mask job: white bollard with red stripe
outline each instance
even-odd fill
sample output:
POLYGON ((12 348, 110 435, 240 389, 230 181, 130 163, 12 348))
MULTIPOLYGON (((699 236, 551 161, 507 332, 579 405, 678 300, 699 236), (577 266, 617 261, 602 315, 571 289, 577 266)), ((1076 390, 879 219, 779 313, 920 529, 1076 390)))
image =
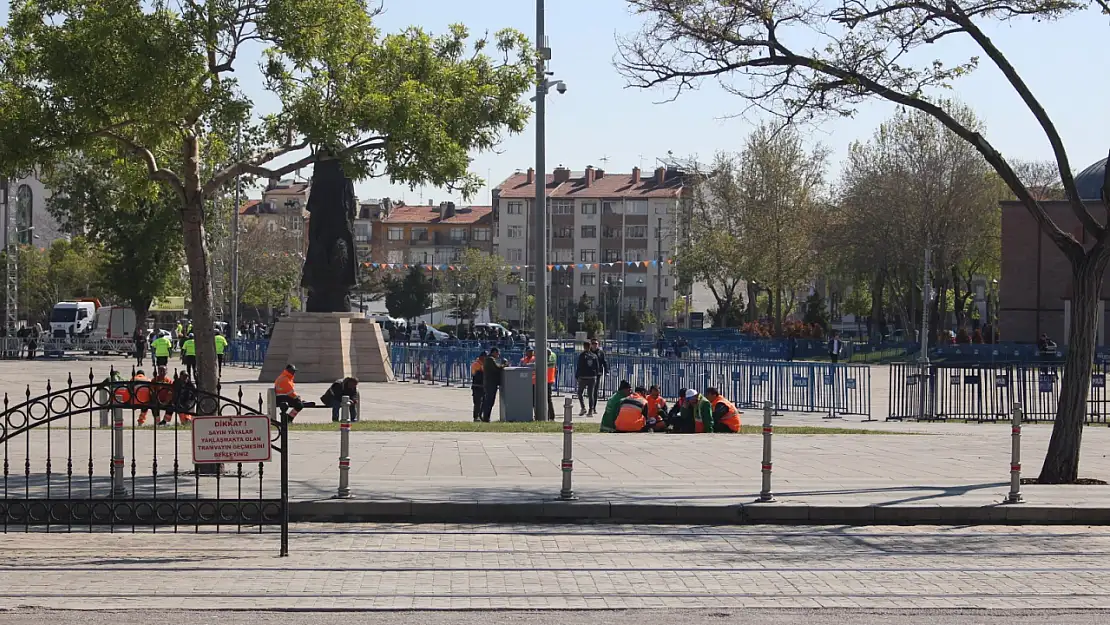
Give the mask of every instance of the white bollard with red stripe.
POLYGON ((349 455, 349 439, 351 424, 350 416, 351 412, 351 399, 345 396, 341 398, 340 421, 340 440, 339 473, 339 483, 336 498, 351 498, 349 483, 350 460, 349 455))
POLYGON ((1011 484, 1009 494, 1003 503, 1008 504, 1023 503, 1021 492, 1021 461, 1020 456, 1022 421, 1022 405, 1015 402, 1012 406, 1012 454, 1010 466, 1011 484))
POLYGON ((762 477, 762 484, 758 502, 772 502, 776 501, 773 495, 771 486, 772 464, 772 439, 773 435, 772 414, 772 403, 768 401, 764 403, 763 418, 763 455, 761 467, 762 477))

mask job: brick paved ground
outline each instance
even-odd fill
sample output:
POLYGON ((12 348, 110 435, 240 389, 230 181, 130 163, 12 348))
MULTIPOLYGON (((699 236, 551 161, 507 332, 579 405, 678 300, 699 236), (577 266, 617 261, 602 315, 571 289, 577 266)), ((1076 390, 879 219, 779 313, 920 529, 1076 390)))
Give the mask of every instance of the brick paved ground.
POLYGON ((936 608, 1053 609, 1110 607, 1104 583, 1110 551, 1110 530, 1105 528, 997 527, 974 528, 710 527, 313 525, 294 527, 291 558, 278 559, 276 535, 154 534, 81 535, 11 534, 0 537, 0 608, 45 607, 66 609, 373 608, 397 609, 738 608, 936 608))

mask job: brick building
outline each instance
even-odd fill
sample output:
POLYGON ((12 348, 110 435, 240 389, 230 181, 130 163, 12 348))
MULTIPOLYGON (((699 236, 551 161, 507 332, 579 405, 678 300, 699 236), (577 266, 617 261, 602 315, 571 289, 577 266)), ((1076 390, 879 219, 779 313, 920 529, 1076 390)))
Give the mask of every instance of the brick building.
POLYGON ((491 253, 493 245, 491 208, 487 206, 456 207, 453 202, 445 202, 438 205, 394 205, 388 214, 372 224, 372 262, 394 263, 446 264, 458 261, 466 249, 472 248, 491 253))
MULTIPOLYGON (((650 262, 672 257, 678 239, 680 219, 689 188, 686 174, 677 167, 661 167, 649 174, 634 167, 631 173, 611 174, 591 166, 578 173, 561 166, 547 176, 549 255, 544 264, 570 266, 551 272, 550 316, 566 324, 577 311, 577 304, 584 294, 607 319, 607 327, 618 328, 618 310, 661 311, 665 314, 674 300, 676 283, 672 265, 650 262)), ((534 266, 532 228, 536 172, 531 169, 511 176, 493 191, 496 252, 510 265, 534 266)), ((527 270, 524 283, 500 285, 497 305, 500 318, 520 323, 522 299, 535 283, 532 269, 527 270)))
MULTIPOLYGON (((1035 342, 1042 333, 1046 333, 1061 346, 1067 343, 1070 329, 1072 281, 1070 263, 1048 236, 1043 233, 1025 207, 1017 201, 1004 201, 1002 205, 1001 240, 1002 256, 999 301, 999 323, 1002 341, 1035 342)), ((1103 160, 1087 168, 1076 177, 1076 184, 1081 198, 1091 207, 1099 205, 1107 161, 1103 160)), ((1041 201, 1048 216, 1066 232, 1070 232, 1082 243, 1090 243, 1067 201, 1041 201)), ((1110 285, 1104 282, 1102 307, 1097 336, 1097 345, 1106 345, 1106 301, 1110 296, 1110 285)), ((1091 210, 1098 220, 1106 212, 1091 210)))

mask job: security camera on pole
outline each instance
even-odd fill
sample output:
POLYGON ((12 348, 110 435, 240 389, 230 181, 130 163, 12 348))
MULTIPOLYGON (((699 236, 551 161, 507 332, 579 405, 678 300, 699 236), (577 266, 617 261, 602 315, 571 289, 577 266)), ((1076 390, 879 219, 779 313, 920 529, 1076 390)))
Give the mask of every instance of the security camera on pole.
POLYGON ((546 421, 549 417, 547 413, 547 340, 548 336, 547 283, 546 181, 545 146, 545 99, 552 86, 561 94, 567 91, 567 85, 561 80, 553 81, 548 78, 552 74, 546 70, 546 63, 551 57, 551 49, 547 47, 544 24, 544 0, 536 0, 536 40, 537 44, 536 73, 537 77, 536 94, 531 100, 536 103, 536 186, 533 242, 534 246, 535 304, 534 325, 535 347, 537 355, 535 362, 535 379, 534 412, 537 421, 546 421))

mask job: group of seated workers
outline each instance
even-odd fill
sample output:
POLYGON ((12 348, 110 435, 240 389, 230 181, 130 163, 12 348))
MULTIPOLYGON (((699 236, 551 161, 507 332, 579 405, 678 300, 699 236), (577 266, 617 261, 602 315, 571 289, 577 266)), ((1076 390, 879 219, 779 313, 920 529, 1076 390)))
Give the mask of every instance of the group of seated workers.
POLYGON ((708 387, 702 395, 693 389, 681 389, 674 405, 669 409, 657 386, 633 388, 628 381, 622 381, 616 394, 608 400, 600 427, 600 432, 617 433, 649 432, 684 433, 738 433, 741 429, 740 413, 733 404, 722 396, 716 388, 708 387))

